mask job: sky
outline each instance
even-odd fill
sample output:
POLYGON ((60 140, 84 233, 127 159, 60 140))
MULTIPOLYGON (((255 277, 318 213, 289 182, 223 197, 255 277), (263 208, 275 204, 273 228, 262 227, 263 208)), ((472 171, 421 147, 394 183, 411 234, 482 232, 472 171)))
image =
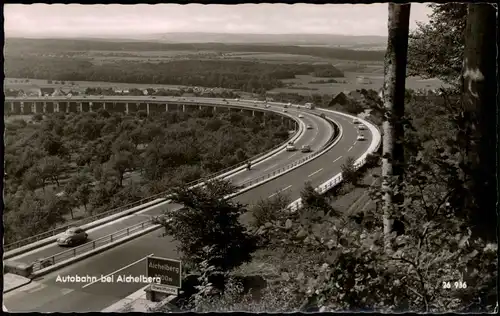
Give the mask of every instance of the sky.
MULTIPOLYGON (((111 36, 135 35, 157 33, 186 32, 279 34, 308 34, 376 35, 387 36, 387 25, 388 7, 387 3, 378 3, 374 4, 326 4, 322 5, 306 4, 245 4, 233 5, 169 4, 149 5, 145 4, 131 5, 111 4, 107 5, 53 4, 34 4, 30 5, 4 4, 4 29, 6 37, 22 36, 26 37, 111 36)), ((411 8, 410 29, 416 28, 416 21, 427 22, 430 11, 424 3, 413 3, 411 8)))

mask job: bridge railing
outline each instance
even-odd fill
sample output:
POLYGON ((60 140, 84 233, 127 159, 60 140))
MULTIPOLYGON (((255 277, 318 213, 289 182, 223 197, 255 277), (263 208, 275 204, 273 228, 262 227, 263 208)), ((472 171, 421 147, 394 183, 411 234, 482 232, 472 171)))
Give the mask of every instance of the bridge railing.
MULTIPOLYGON (((237 185, 242 188, 248 187, 266 180, 270 178, 274 177, 300 165, 324 153, 329 150, 332 144, 341 136, 340 130, 338 133, 334 133, 326 143, 318 150, 306 156, 296 160, 294 162, 290 163, 283 167, 279 168, 260 177, 246 181, 243 184, 237 185)), ((330 124, 337 124, 333 120, 329 119, 330 124)))
MULTIPOLYGON (((33 243, 46 238, 55 236, 62 233, 71 227, 84 225, 95 221, 144 204, 162 198, 167 198, 172 191, 168 190, 163 192, 126 204, 108 211, 93 215, 67 225, 61 226, 52 230, 14 242, 4 245, 4 251, 8 251, 14 249, 33 243)), ((189 187, 199 185, 211 179, 216 178, 232 170, 236 169, 245 165, 249 162, 256 160, 279 148, 284 146, 292 139, 297 136, 299 130, 295 130, 295 133, 290 138, 269 150, 263 153, 260 153, 235 165, 225 168, 214 173, 197 180, 184 184, 189 187)), ((280 113, 277 111, 273 111, 271 112, 280 113)), ((286 115, 291 118, 293 116, 286 115)))
POLYGON ((137 224, 115 232, 111 234, 87 242, 81 245, 42 259, 35 261, 33 267, 33 272, 37 272, 37 271, 75 257, 83 254, 105 245, 116 241, 143 230, 150 227, 157 225, 152 218, 148 220, 137 224))
MULTIPOLYGON (((339 173, 326 182, 322 184, 315 189, 319 194, 323 194, 328 191, 332 188, 340 184, 343 180, 342 173, 339 173)), ((367 150, 362 156, 355 161, 354 166, 356 170, 362 167, 366 162, 366 157, 370 154, 377 152, 382 144, 381 137, 376 144, 376 146, 372 149, 367 150)), ((288 209, 293 212, 303 207, 302 199, 300 198, 288 205, 288 209)), ((382 135, 382 132, 378 126, 374 123, 366 119, 362 119, 369 122, 370 122, 372 126, 376 128, 380 136, 382 135)))

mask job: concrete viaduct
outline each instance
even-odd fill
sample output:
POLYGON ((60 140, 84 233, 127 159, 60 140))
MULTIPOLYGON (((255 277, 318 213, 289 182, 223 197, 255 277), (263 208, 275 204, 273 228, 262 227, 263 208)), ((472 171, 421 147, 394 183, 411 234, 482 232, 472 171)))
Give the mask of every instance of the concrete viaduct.
MULTIPOLYGON (((69 99, 62 97, 56 98, 52 97, 48 98, 36 97, 17 98, 9 97, 5 98, 4 114, 9 115, 31 115, 36 114, 96 112, 102 109, 112 113, 123 113, 130 114, 142 111, 148 115, 173 111, 179 111, 186 112, 200 110, 207 108, 214 112, 222 111, 229 112, 242 112, 248 115, 255 116, 265 116, 269 110, 250 105, 232 105, 227 102, 225 103, 219 99, 199 98, 196 100, 183 100, 177 97, 158 97, 154 99, 145 97, 130 96, 122 97, 97 97, 90 96, 86 97, 73 97, 69 99)), ((283 114, 281 119, 289 121, 290 128, 295 126, 296 122, 283 114)), ((234 99, 230 102, 234 103, 234 99)))

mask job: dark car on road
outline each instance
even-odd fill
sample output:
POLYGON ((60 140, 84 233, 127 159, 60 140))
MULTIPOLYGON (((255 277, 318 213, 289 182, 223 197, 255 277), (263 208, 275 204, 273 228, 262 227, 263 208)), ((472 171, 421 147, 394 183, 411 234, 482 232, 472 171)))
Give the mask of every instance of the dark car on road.
POLYGON ((66 230, 57 240, 57 244, 60 246, 73 246, 85 243, 86 242, 88 238, 88 234, 82 229, 78 227, 71 227, 66 230))
POLYGON ((303 145, 301 149, 301 152, 305 153, 310 152, 312 151, 310 146, 308 145, 303 145))

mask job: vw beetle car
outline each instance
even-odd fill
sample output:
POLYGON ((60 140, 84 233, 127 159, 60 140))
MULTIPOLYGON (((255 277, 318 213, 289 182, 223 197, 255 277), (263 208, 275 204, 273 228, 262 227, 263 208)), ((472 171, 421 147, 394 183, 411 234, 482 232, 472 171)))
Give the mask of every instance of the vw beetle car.
POLYGON ((88 234, 82 229, 78 227, 71 227, 66 230, 57 240, 57 244, 60 246, 73 246, 81 244, 86 242, 88 238, 88 234))

